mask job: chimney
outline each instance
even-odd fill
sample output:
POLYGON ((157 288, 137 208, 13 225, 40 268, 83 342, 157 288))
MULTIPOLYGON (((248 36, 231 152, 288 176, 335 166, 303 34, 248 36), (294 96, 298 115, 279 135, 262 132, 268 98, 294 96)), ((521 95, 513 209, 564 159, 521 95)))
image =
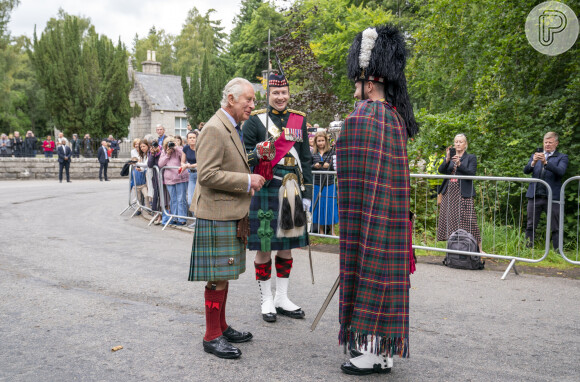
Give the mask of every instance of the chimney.
POLYGON ((147 60, 142 62, 141 64, 142 66, 142 70, 144 74, 151 74, 160 75, 161 73, 160 68, 162 63, 156 62, 156 53, 155 51, 147 50, 147 60))

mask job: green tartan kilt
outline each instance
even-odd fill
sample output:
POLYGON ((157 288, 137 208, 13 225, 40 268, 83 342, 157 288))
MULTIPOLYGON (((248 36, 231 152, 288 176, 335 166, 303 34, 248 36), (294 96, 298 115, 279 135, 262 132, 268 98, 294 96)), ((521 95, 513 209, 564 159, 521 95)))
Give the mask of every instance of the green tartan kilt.
POLYGON ((193 240, 189 276, 188 281, 214 281, 238 279, 239 275, 245 272, 246 264, 246 253, 244 245, 237 236, 237 221, 217 221, 201 219, 197 218, 193 240))
MULTIPOLYGON (((282 185, 282 181, 274 178, 269 183, 267 187, 264 187, 252 197, 249 214, 250 226, 250 235, 248 239, 248 248, 251 250, 258 250, 266 252, 271 251, 286 250, 296 248, 304 247, 309 244, 308 235, 305 230, 303 235, 298 237, 286 238, 280 238, 276 237, 279 203, 279 190, 282 185), (263 241, 270 241, 270 248, 263 247, 262 239, 258 236, 258 232, 261 222, 258 216, 261 209, 264 212, 272 211, 272 218, 269 225, 273 232, 270 239, 264 237, 263 241)), ((286 174, 295 172, 287 169, 275 168, 275 175, 283 178, 286 174)))

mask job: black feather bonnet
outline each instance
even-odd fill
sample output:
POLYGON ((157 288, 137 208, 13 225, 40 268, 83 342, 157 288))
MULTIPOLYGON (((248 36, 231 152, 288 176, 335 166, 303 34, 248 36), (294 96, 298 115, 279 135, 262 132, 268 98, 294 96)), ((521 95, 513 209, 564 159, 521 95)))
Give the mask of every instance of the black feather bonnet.
POLYGON ((368 28, 364 31, 357 34, 350 48, 347 59, 347 76, 354 81, 372 81, 384 84, 386 100, 394 106, 405 122, 409 137, 415 135, 418 131, 418 126, 415 120, 407 89, 406 78, 404 72, 407 54, 404 37, 398 29, 391 25, 384 25, 373 28, 368 28))

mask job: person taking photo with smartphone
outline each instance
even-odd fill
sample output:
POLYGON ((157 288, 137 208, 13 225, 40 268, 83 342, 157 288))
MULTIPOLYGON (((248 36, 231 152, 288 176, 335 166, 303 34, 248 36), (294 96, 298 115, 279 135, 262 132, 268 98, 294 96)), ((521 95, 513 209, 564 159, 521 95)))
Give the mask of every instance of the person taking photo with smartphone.
MULTIPOLYGON (((437 241, 447 241, 452 233, 459 229, 462 229, 470 233, 477 241, 480 253, 482 250, 482 241, 480 232, 477 222, 477 218, 474 206, 475 191, 472 180, 462 179, 445 179, 439 188, 439 192, 442 196, 437 233, 437 241)), ((446 155, 444 162, 440 165, 438 170, 440 174, 449 175, 459 175, 472 176, 476 174, 477 166, 477 159, 475 155, 467 153, 468 142, 465 134, 457 134, 454 139, 454 145, 447 148, 446 155)))

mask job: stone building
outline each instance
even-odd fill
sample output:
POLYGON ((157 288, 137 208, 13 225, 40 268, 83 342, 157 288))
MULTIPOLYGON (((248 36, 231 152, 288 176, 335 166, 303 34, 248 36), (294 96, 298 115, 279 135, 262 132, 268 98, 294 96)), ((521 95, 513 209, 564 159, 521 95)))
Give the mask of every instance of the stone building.
POLYGON ((129 129, 129 142, 136 138, 141 138, 148 134, 156 134, 156 127, 159 123, 164 126, 167 135, 177 135, 185 136, 187 132, 187 119, 180 76, 161 74, 161 63, 157 62, 155 51, 147 51, 147 60, 141 63, 143 72, 136 72, 129 61, 129 78, 134 80, 134 85, 129 95, 130 103, 132 107, 138 106, 137 110, 141 113, 136 117, 131 118, 129 129))

